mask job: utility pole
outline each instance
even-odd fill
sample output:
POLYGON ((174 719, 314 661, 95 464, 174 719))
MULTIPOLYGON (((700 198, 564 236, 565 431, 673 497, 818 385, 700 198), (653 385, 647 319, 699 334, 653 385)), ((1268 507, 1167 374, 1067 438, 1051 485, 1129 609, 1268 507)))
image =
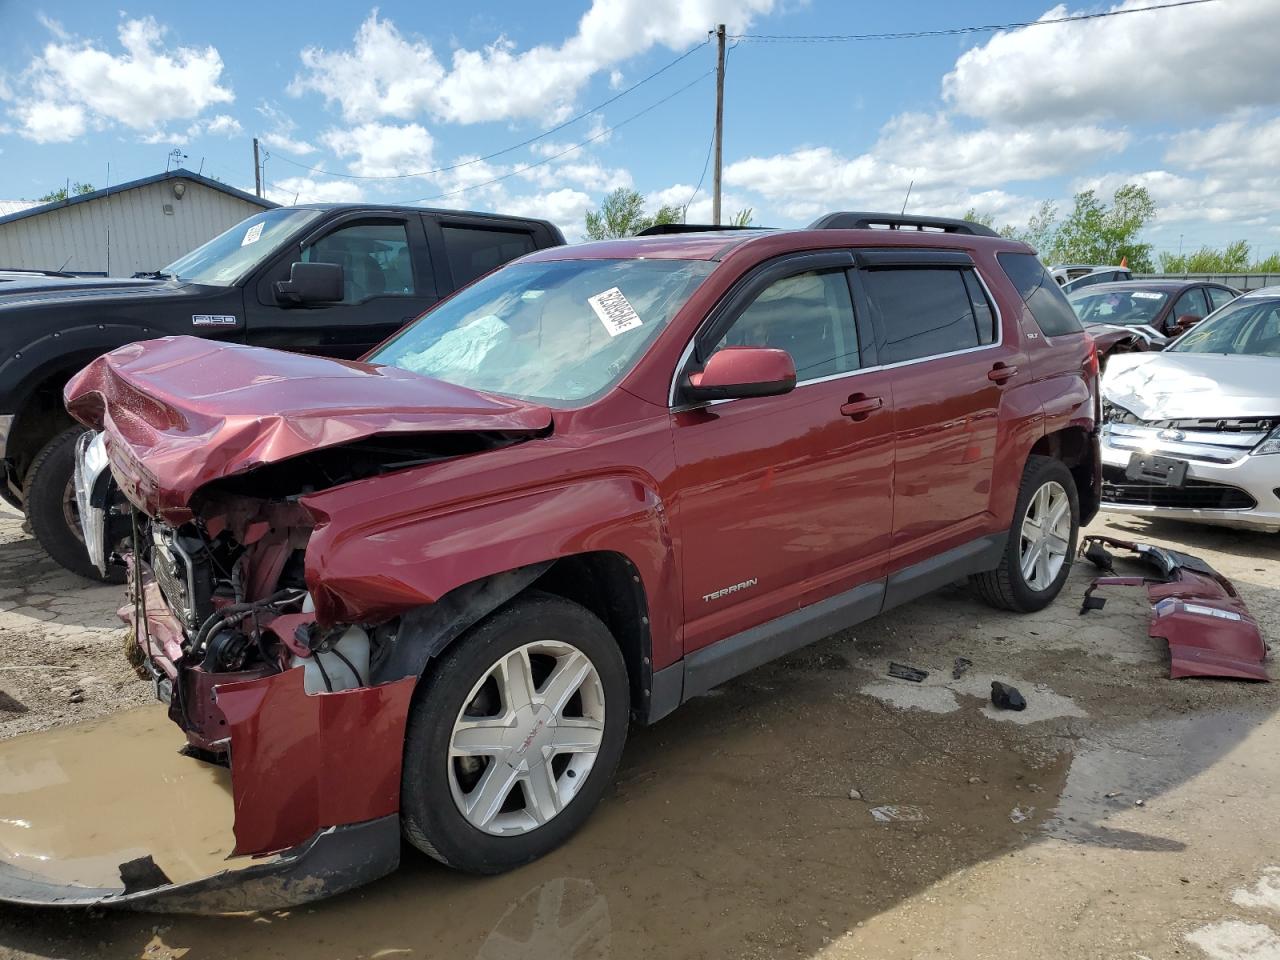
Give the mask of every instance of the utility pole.
POLYGON ((259 160, 259 143, 258 138, 253 137, 253 159, 255 174, 255 195, 260 198, 263 196, 262 190, 261 168, 259 160))
POLYGON ((724 24, 719 24, 716 29, 718 51, 717 56, 716 102, 714 145, 713 201, 712 219, 716 226, 721 226, 722 174, 723 107, 726 42, 726 28, 724 24))

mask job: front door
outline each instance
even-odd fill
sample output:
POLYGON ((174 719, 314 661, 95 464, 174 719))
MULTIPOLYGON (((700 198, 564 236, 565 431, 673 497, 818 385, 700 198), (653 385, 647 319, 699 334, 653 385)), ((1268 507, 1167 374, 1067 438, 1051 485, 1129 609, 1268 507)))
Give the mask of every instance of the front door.
POLYGON ((418 215, 381 215, 342 220, 307 239, 271 267, 264 279, 246 291, 247 328, 245 338, 247 343, 350 359, 357 358, 438 301, 422 223, 418 215), (274 294, 274 280, 287 279, 293 261, 336 263, 343 267, 344 291, 342 302, 301 306, 280 305, 274 294))
POLYGON ((797 387, 786 395, 730 400, 672 413, 678 473, 676 515, 684 583, 686 653, 883 575, 889 547, 893 458, 891 385, 886 373, 859 370, 870 363, 869 350, 861 350, 845 265, 852 262, 847 252, 805 255, 769 265, 734 295, 700 335, 700 346, 689 362, 696 370, 720 346, 767 346, 788 350, 797 368, 797 387))

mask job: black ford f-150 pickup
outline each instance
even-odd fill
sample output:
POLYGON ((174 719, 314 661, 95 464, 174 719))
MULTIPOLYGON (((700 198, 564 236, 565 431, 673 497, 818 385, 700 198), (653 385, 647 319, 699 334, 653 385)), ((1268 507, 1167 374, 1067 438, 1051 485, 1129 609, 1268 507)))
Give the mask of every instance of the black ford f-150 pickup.
POLYGON ((24 511, 34 535, 53 558, 72 571, 96 579, 102 576, 88 560, 81 537, 72 481, 75 441, 81 430, 64 410, 62 391, 69 377, 100 354, 134 341, 184 334, 343 358, 358 357, 456 289, 508 261, 531 251, 565 243, 560 230, 545 221, 423 208, 363 205, 307 205, 277 208, 254 215, 154 274, 130 279, 81 279, 52 276, 13 277, 0 282, 0 497, 24 511))

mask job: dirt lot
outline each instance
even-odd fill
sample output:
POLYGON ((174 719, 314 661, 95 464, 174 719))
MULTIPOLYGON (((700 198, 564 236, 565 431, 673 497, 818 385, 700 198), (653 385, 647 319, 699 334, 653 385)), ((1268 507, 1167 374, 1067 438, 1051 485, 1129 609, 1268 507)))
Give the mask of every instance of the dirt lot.
MULTIPOLYGON (((0 957, 430 957, 531 958, 731 957, 898 958, 935 957, 1280 958, 1280 721, 1276 687, 1216 681, 1169 681, 1163 644, 1148 639, 1142 594, 1114 591, 1106 609, 1081 618, 1076 611, 1089 571, 1079 565, 1061 601, 1037 616, 994 614, 958 585, 738 679, 652 728, 633 731, 617 784, 580 836, 552 856, 506 876, 483 880, 452 874, 408 850, 398 874, 356 893, 298 910, 255 917, 183 918, 0 909, 0 957), (1025 714, 996 713, 985 699, 993 676, 1019 686, 1030 703, 1025 714), (931 671, 919 686, 886 676, 891 659, 931 671), (962 655, 974 663, 960 680, 952 680, 952 663, 962 655)), ((147 704, 151 693, 122 662, 116 588, 91 588, 52 567, 8 514, 0 528, 0 737, 111 714, 86 742, 130 744, 165 728, 147 704)), ((1203 556, 1234 580, 1272 641, 1280 640, 1280 538, 1103 516, 1093 528, 1174 545, 1203 556)), ((84 788, 82 830, 107 801, 84 788)), ((150 793, 140 809, 157 810, 165 797, 150 793)), ((106 827, 146 831, 146 819, 106 827)), ((0 819, 7 791, 0 775, 0 819)))

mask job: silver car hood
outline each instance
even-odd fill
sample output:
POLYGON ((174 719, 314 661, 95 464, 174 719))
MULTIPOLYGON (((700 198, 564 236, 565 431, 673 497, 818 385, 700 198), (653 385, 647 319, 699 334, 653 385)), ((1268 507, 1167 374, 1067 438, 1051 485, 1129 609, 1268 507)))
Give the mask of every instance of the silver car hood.
POLYGON ((1270 416, 1280 415, 1280 358, 1252 356, 1164 352, 1122 354, 1109 358, 1102 383, 1103 397, 1145 420, 1270 416))

